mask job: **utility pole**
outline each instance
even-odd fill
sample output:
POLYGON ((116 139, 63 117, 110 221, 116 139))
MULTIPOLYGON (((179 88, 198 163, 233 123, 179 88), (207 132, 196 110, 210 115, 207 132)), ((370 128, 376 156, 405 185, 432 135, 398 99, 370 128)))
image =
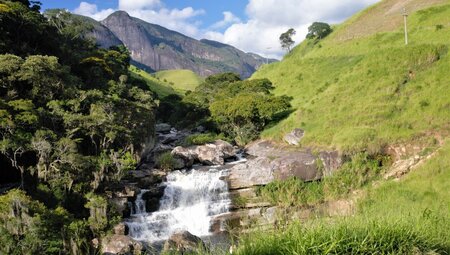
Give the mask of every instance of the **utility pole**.
POLYGON ((405 41, 405 45, 408 45, 408 37, 407 22, 408 12, 407 14, 406 8, 403 8, 403 14, 402 12, 404 19, 404 25, 405 41))
MULTIPOLYGON (((266 57, 266 65, 270 64, 269 63, 269 57, 266 57)), ((266 49, 267 51, 271 49, 271 47, 267 47, 266 49)))

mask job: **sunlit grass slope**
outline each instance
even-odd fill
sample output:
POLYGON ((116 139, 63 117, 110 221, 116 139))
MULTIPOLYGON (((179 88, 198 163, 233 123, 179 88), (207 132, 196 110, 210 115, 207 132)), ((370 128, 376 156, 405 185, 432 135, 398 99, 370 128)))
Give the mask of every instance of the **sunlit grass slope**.
POLYGON ((144 79, 147 83, 151 90, 157 94, 158 96, 162 98, 172 94, 179 94, 179 92, 175 91, 168 82, 164 82, 155 78, 155 77, 145 71, 138 68, 134 66, 131 66, 130 69, 133 75, 138 76, 144 79))
POLYGON ((243 237, 240 243, 237 254, 343 254, 450 254, 450 231, 448 227, 450 220, 450 170, 450 144, 448 140, 445 146, 438 151, 436 156, 422 165, 400 181, 389 181, 366 191, 366 196, 359 201, 356 215, 348 218, 320 219, 305 223, 292 224, 284 229, 256 231, 243 237))
MULTIPOLYGON (((386 0, 355 16, 345 23, 335 28, 335 32, 320 42, 304 41, 280 62, 263 67, 251 78, 269 78, 275 85, 275 94, 292 96, 295 112, 283 121, 267 129, 262 134, 263 138, 280 139, 286 133, 297 127, 307 131, 301 144, 309 146, 333 147, 345 151, 358 151, 368 148, 376 149, 387 143, 410 140, 428 131, 448 132, 450 120, 450 54, 448 53, 450 44, 450 1, 435 1, 438 5, 414 12, 408 17, 410 45, 405 46, 402 23, 398 23, 393 30, 372 33, 351 37, 345 37, 349 27, 358 27, 358 22, 364 22, 366 14, 372 19, 376 9, 381 20, 383 11, 390 11, 385 5, 390 4, 397 8, 401 1, 386 0)), ((408 3, 416 3, 416 9, 427 4, 417 0, 408 3)))
POLYGON ((174 89, 183 93, 189 90, 194 91, 197 86, 204 80, 191 70, 166 70, 164 71, 160 71, 155 73, 155 77, 165 82, 170 84, 174 89))

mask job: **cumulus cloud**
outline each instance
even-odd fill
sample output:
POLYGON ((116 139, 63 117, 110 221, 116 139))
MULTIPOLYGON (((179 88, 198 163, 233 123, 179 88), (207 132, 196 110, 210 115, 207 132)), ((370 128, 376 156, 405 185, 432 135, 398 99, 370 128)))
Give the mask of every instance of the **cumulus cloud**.
POLYGON ((88 16, 97 20, 101 20, 105 18, 114 12, 114 10, 112 9, 108 9, 100 10, 99 12, 97 5, 88 3, 86 2, 81 2, 79 6, 74 10, 73 9, 73 13, 85 16, 88 16))
POLYGON ((160 0, 119 0, 119 3, 118 8, 125 11, 136 10, 149 9, 161 6, 161 4, 160 0))
POLYGON ((112 9, 98 10, 97 5, 85 2, 81 2, 79 6, 72 12, 82 15, 91 17, 97 20, 102 20, 117 10, 122 10, 127 11, 132 16, 154 24, 158 24, 167 28, 178 31, 189 36, 198 37, 201 32, 199 28, 200 23, 193 20, 194 17, 205 14, 204 10, 198 10, 188 7, 181 9, 169 9, 164 7, 163 3, 159 0, 119 0, 117 9, 116 10, 112 9))
POLYGON ((241 22, 240 18, 236 16, 232 13, 232 12, 227 11, 223 12, 224 19, 213 24, 210 28, 215 30, 216 29, 224 28, 225 27, 231 24, 237 23, 241 22))
POLYGON ((315 21, 322 21, 330 23, 336 23, 341 21, 367 6, 380 0, 316 0, 312 1, 308 0, 250 0, 245 10, 248 16, 248 20, 244 22, 237 22, 233 24, 222 33, 211 31, 204 34, 209 39, 216 40, 233 45, 242 50, 257 53, 269 57, 280 58, 284 53, 281 48, 278 39, 280 34, 286 31, 290 28, 294 28, 297 32, 294 40, 298 43, 302 41, 306 34, 308 26, 315 21))

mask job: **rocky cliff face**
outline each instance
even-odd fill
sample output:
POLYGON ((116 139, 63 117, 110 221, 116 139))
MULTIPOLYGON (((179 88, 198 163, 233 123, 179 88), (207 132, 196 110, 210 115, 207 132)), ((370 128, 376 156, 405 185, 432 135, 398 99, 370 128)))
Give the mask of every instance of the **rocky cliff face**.
MULTIPOLYGON (((213 74, 224 72, 232 72, 239 73, 242 78, 247 78, 253 74, 259 66, 267 62, 267 59, 251 53, 245 53, 231 46, 217 42, 208 40, 196 40, 174 31, 169 30, 161 26, 151 24, 136 18, 131 17, 125 12, 119 11, 114 13, 100 23, 94 25, 94 29, 91 34, 102 47, 108 47, 114 44, 119 44, 123 43, 130 50, 132 59, 137 65, 141 66, 153 71, 176 69, 188 69, 193 71, 202 76, 207 76, 213 74)), ((271 58, 268 62, 275 62, 271 58)))

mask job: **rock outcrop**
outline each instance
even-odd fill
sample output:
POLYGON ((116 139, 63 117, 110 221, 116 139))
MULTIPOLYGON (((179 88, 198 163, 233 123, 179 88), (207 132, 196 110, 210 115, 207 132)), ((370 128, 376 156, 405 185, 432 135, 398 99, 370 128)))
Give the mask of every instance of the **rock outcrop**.
POLYGON ((143 246, 140 242, 134 241, 131 237, 123 235, 116 235, 116 234, 111 236, 105 237, 102 241, 101 245, 102 249, 102 254, 107 255, 138 255, 142 254, 143 250, 143 246))
POLYGON ((255 72, 258 67, 267 62, 274 62, 277 60, 264 58, 255 54, 243 52, 229 45, 209 40, 197 40, 155 24, 151 24, 139 19, 131 17, 125 12, 121 11, 116 11, 100 23, 90 20, 94 25, 94 30, 89 34, 102 46, 110 46, 115 42, 118 44, 123 44, 130 50, 132 59, 135 64, 151 71, 178 69, 188 69, 193 71, 202 76, 208 76, 212 74, 227 72, 239 73, 242 78, 248 78, 255 72))
POLYGON ((299 145, 300 142, 304 135, 304 130, 297 128, 291 132, 285 135, 284 137, 284 141, 291 145, 295 145, 295 146, 299 145))
POLYGON ((177 232, 171 235, 171 237, 165 242, 164 247, 164 251, 170 252, 171 251, 181 252, 181 254, 188 253, 193 253, 199 250, 200 249, 206 249, 206 247, 203 241, 198 237, 194 235, 187 231, 180 231, 182 232, 177 232))
POLYGON ((238 189, 256 186, 265 185, 275 180, 285 180, 291 177, 296 177, 305 181, 311 181, 320 179, 324 176, 324 172, 333 172, 340 161, 336 159, 335 161, 331 159, 330 153, 324 152, 324 158, 328 155, 326 162, 328 164, 323 164, 323 160, 318 160, 318 156, 314 155, 309 151, 299 151, 284 147, 280 147, 268 141, 260 141, 250 145, 246 149, 247 153, 254 158, 249 160, 244 164, 239 164, 230 169, 229 184, 231 189, 238 189))
POLYGON ((207 165, 224 165, 226 159, 231 158, 236 156, 236 151, 232 145, 227 142, 220 140, 203 145, 184 147, 179 146, 174 148, 171 153, 178 162, 183 162, 184 166, 178 168, 184 168, 192 166, 194 162, 198 162, 207 165))

